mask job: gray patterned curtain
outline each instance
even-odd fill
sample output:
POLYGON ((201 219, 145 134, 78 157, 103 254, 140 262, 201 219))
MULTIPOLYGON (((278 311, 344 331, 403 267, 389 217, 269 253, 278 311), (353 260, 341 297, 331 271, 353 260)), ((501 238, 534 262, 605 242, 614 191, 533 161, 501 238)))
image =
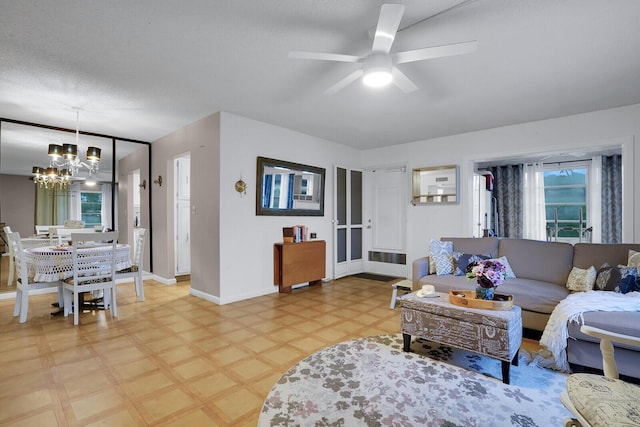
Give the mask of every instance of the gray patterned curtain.
POLYGON ((622 243, 622 155, 602 156, 602 178, 601 201, 601 215, 602 243, 622 243))
POLYGON ((501 237, 512 238, 522 238, 523 234, 523 200, 522 196, 523 192, 523 165, 492 166, 490 169, 494 177, 494 189, 493 196, 495 199, 497 214, 497 235, 501 237))

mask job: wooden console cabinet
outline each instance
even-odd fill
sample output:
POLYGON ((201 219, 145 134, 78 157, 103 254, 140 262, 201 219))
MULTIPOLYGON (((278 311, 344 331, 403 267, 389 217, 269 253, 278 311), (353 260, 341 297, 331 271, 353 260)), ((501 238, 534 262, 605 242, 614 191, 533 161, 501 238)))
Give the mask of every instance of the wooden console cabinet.
POLYGON ((316 284, 321 283, 321 279, 325 277, 326 267, 326 241, 306 241, 308 242, 290 243, 278 243, 274 244, 274 284, 279 285, 279 292, 287 293, 291 293, 291 286, 307 282, 311 284, 316 284))

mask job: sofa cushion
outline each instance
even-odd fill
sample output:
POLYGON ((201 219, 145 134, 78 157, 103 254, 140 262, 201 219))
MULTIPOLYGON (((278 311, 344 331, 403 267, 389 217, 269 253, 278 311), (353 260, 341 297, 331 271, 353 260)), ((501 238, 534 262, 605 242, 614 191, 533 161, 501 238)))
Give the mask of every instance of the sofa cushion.
POLYGON ((605 263, 612 265, 628 265, 629 250, 640 251, 640 244, 608 244, 586 243, 576 243, 574 246, 573 266, 585 269, 593 265, 597 268, 605 263))
POLYGON ((604 265, 599 270, 596 278, 595 289, 599 290, 612 291, 623 293, 627 293, 631 291, 635 290, 638 273, 636 267, 630 267, 622 265, 612 266, 604 265))
POLYGON ((587 269, 581 269, 577 267, 573 267, 568 278, 566 286, 570 291, 579 292, 585 292, 593 289, 596 280, 597 272, 596 268, 592 266, 587 269))
POLYGON ((440 240, 447 241, 451 241, 453 244, 453 250, 464 253, 473 254, 488 254, 492 257, 498 257, 498 248, 499 240, 495 237, 478 238, 448 237, 444 237, 440 240))
MULTIPOLYGON (((623 311, 592 311, 583 313, 584 324, 616 333, 639 337, 640 335, 640 311, 635 312, 623 311)), ((601 342, 598 338, 587 335, 580 332, 581 322, 570 322, 568 325, 568 331, 569 337, 579 340, 597 343, 601 342)), ((618 343, 613 346, 637 350, 639 347, 618 343)), ((598 352, 598 356, 602 359, 598 352)))
POLYGON ((491 258, 489 255, 478 255, 465 253, 454 251, 453 254, 453 260, 454 270, 453 274, 457 276, 464 276, 468 265, 473 262, 477 262, 491 258))
MULTIPOLYGON (((568 243, 539 241, 524 239, 500 239, 498 256, 507 256, 516 277, 538 281, 554 283, 562 286, 566 291, 566 283, 573 264, 573 246, 568 243)), ((587 268, 591 265, 601 265, 597 264, 590 264, 583 268, 587 268)))
POLYGON ((492 260, 490 261, 495 261, 500 263, 505 266, 506 270, 505 277, 508 278, 515 278, 517 277, 510 264, 507 257, 505 256, 500 256, 502 257, 490 259, 492 260))
POLYGON ((432 255, 431 258, 433 260, 435 267, 437 276, 446 275, 451 275, 453 272, 453 262, 452 255, 440 254, 432 255))
POLYGON ((636 267, 639 271, 640 273, 640 252, 632 250, 629 250, 628 260, 627 265, 629 266, 636 267))
MULTIPOLYGON (((441 270, 443 274, 450 274, 453 272, 444 273, 447 261, 450 266, 452 262, 451 258, 453 253, 453 244, 451 241, 431 239, 430 244, 429 269, 430 274, 437 274, 437 265, 441 263, 441 270)), ((451 271, 452 267, 450 267, 451 271)))
MULTIPOLYGON (((504 284, 495 289, 497 293, 514 295, 514 304, 515 304, 528 311, 546 314, 550 314, 558 303, 570 293, 565 286, 560 286, 550 283, 526 279, 516 278, 514 279, 507 279, 504 284)), ((419 279, 419 286, 426 284, 430 284, 434 286, 437 292, 443 292, 447 293, 451 290, 475 290, 477 284, 475 281, 467 282, 466 277, 449 275, 450 276, 441 276, 429 275, 419 279)))

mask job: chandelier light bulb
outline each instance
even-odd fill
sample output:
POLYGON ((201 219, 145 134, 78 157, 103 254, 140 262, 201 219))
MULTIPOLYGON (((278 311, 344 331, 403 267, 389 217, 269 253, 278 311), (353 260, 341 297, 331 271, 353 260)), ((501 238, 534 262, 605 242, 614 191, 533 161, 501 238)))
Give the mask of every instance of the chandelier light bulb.
POLYGON ((49 144, 48 150, 48 154, 50 158, 49 167, 45 168, 34 166, 32 172, 34 183, 46 188, 67 188, 70 184, 72 176, 76 176, 84 167, 89 173, 86 183, 89 185, 95 185, 96 181, 93 175, 99 171, 99 164, 101 157, 101 149, 96 147, 88 147, 86 155, 86 162, 83 162, 78 155, 79 139, 79 108, 74 108, 76 111, 76 130, 75 135, 76 139, 75 144, 69 143, 61 144, 49 144))

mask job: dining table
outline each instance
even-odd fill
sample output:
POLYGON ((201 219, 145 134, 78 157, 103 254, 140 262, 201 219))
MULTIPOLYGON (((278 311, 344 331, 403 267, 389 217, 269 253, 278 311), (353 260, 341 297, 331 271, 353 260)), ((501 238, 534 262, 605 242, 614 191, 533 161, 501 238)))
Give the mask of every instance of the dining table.
MULTIPOLYGON (((64 245, 49 245, 40 247, 32 247, 24 249, 25 257, 27 261, 27 265, 29 277, 33 277, 34 282, 52 282, 67 279, 73 277, 73 250, 72 246, 64 245)), ((122 270, 131 267, 130 246, 127 244, 118 244, 116 248, 116 270, 122 270)), ((101 250, 104 248, 89 244, 78 247, 78 252, 97 250, 101 250)))
MULTIPOLYGON (((73 248, 68 245, 49 245, 45 246, 36 246, 23 249, 27 263, 28 275, 33 278, 34 282, 52 282, 61 281, 73 277, 73 248)), ((118 244, 116 248, 116 270, 123 270, 131 267, 130 246, 127 244, 118 244)), ((52 305, 59 307, 59 311, 50 314, 54 315, 62 313, 63 301, 62 283, 58 288, 58 303, 52 305)), ((77 247, 78 252, 97 250, 103 250, 104 247, 88 244, 77 247)))

